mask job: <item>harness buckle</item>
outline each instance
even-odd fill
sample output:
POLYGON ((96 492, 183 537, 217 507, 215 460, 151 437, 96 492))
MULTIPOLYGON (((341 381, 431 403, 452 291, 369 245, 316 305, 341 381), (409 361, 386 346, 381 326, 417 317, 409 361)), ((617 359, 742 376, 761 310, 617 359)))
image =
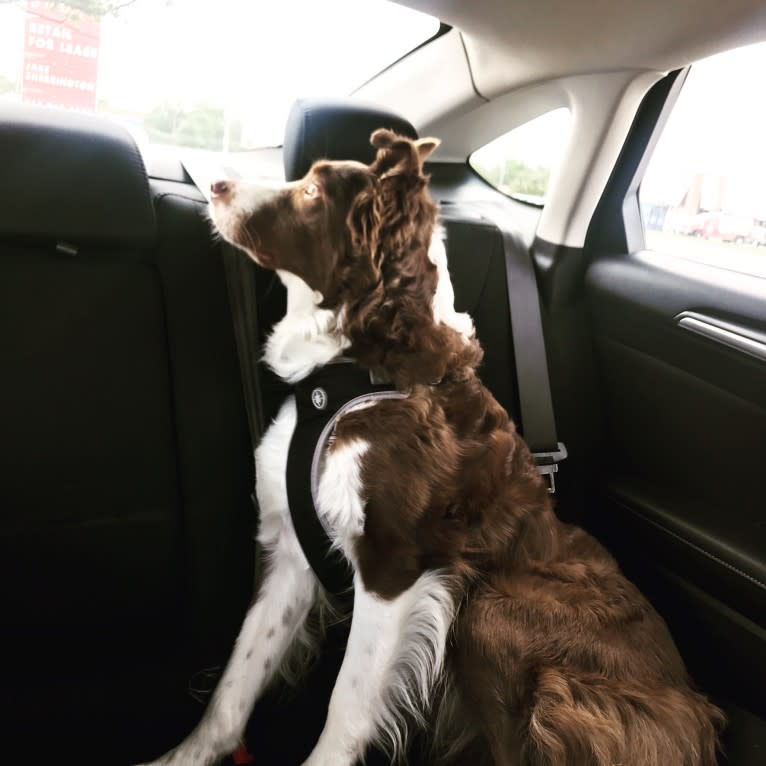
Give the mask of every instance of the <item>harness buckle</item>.
POLYGON ((565 446, 562 442, 558 442, 557 450, 544 452, 535 452, 533 455, 538 470, 545 480, 550 494, 555 494, 556 490, 555 479, 555 475, 558 471, 558 464, 567 458, 568 454, 565 446))

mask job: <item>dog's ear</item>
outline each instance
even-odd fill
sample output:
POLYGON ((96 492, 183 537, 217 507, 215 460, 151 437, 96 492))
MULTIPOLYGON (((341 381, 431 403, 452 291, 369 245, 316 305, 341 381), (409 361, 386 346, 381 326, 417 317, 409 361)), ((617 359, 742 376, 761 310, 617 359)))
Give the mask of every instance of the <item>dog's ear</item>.
POLYGON ((378 238, 382 215, 378 181, 376 177, 371 184, 357 195, 348 214, 347 223, 351 235, 352 245, 357 253, 368 253, 374 264, 378 243, 378 238))
POLYGON ((378 149, 386 149, 391 148, 396 144, 400 144, 403 149, 408 144, 414 145, 420 159, 421 163, 426 161, 433 152, 441 143, 440 139, 432 137, 426 137, 413 141, 406 137, 400 136, 385 128, 381 128, 373 132, 370 139, 372 146, 378 149))
POLYGON ((371 134, 371 144, 378 149, 377 157, 372 166, 373 171, 383 180, 388 178, 406 176, 422 177, 422 168, 425 161, 440 144, 438 139, 429 137, 415 140, 394 133, 387 129, 378 129, 371 134))
POLYGON ((441 142, 438 138, 429 137, 419 139, 414 142, 421 164, 425 162, 432 153, 437 149, 441 142))
POLYGON ((397 135, 388 129, 382 128, 374 131, 371 136, 370 141, 373 147, 377 149, 382 149, 391 147, 397 139, 397 135))

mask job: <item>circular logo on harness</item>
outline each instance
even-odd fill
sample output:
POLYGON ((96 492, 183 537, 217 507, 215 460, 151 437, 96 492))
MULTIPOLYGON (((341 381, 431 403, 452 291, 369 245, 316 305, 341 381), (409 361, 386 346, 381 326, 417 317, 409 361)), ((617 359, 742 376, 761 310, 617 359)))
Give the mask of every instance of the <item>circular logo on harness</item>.
POLYGON ((315 408, 319 410, 323 410, 326 408, 328 401, 327 393, 322 387, 316 387, 311 394, 311 401, 315 408))

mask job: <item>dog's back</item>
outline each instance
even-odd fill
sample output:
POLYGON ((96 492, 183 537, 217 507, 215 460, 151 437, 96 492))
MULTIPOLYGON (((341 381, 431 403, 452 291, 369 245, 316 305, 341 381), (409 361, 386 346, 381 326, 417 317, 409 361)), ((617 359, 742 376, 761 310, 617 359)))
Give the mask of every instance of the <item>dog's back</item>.
MULTIPOLYGON (((664 622, 597 541, 581 529, 561 523, 553 513, 546 488, 522 439, 487 389, 473 376, 416 389, 409 399, 386 402, 342 418, 332 449, 342 452, 350 444, 367 444, 359 464, 360 494, 366 498, 364 534, 356 542, 356 562, 367 587, 389 598, 397 597, 429 570, 439 571, 450 584, 458 611, 446 669, 454 676, 447 685, 463 701, 461 717, 488 744, 494 764, 544 764, 552 766, 713 766, 716 762, 717 729, 723 718, 718 710, 690 687, 684 666, 664 622)), ((449 750, 449 741, 435 745, 449 750)))

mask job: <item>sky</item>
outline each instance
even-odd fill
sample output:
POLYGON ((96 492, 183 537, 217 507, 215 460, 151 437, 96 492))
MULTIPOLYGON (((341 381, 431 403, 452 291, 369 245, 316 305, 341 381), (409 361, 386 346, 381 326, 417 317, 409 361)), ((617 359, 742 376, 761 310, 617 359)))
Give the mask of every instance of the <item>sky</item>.
POLYGON ((522 161, 532 166, 541 166, 552 168, 558 164, 567 146, 571 131, 571 114, 568 108, 557 108, 515 128, 507 134, 501 136, 475 152, 471 159, 480 165, 490 166, 500 158, 513 159, 522 161))

